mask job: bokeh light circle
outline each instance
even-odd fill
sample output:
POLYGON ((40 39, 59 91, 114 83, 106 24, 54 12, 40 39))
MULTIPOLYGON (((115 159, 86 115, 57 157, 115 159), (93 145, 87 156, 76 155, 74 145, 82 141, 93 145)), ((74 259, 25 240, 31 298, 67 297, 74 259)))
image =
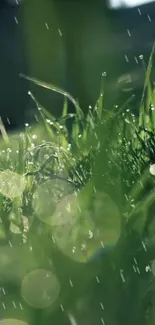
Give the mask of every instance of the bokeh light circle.
POLYGON ((51 219, 53 218, 53 214, 56 209, 58 209, 59 203, 64 199, 62 198, 66 196, 71 192, 73 192, 72 188, 70 185, 63 181, 57 180, 53 180, 49 179, 44 182, 38 185, 34 193, 33 198, 32 205, 35 213, 38 218, 44 222, 45 222, 50 225, 53 225, 53 222, 58 222, 58 221, 51 219))
MULTIPOLYGON (((119 211, 116 205, 109 195, 103 192, 98 192, 92 195, 91 191, 89 194, 90 195, 89 199, 85 196, 87 192, 81 191, 76 198, 76 205, 74 201, 74 204, 79 208, 72 211, 72 218, 75 222, 62 223, 58 224, 54 223, 52 228, 53 232, 53 236, 55 240, 56 244, 63 253, 67 255, 71 258, 76 261, 85 263, 91 258, 100 247, 113 247, 117 242, 120 236, 121 226, 121 220, 119 211)), ((68 196, 68 203, 71 207, 72 196, 68 196)), ((65 218, 65 209, 62 209, 62 215, 61 219, 65 218)))
POLYGON ((29 305, 34 308, 38 309, 42 309, 47 307, 54 303, 58 297, 58 296, 60 292, 60 285, 56 275, 51 272, 47 270, 41 269, 36 269, 27 274, 24 278, 22 282, 21 289, 21 293, 23 298, 26 302, 29 305))
POLYGON ((4 320, 0 320, 0 325, 29 325, 23 321, 16 319, 2 319, 4 320))
POLYGON ((12 222, 10 224, 10 231, 15 234, 21 234, 22 232, 20 228, 12 222))
POLYGON ((16 197, 20 197, 23 192, 25 188, 26 184, 26 180, 24 176, 16 173, 8 169, 0 173, 0 193, 1 193, 5 196, 11 199, 13 199, 16 197))
POLYGON ((69 225, 71 226, 76 223, 78 211, 79 209, 78 205, 77 196, 74 192, 73 194, 68 195, 61 199, 59 203, 57 204, 51 219, 51 225, 54 226, 62 226, 69 225))
POLYGON ((151 175, 155 176, 155 164, 154 164, 150 165, 150 166, 149 170, 151 175))

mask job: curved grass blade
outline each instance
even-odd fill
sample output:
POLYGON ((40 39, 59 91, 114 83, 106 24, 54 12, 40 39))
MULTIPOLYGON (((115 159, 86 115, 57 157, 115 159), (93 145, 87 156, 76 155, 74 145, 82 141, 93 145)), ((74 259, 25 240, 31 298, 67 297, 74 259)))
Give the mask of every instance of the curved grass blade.
POLYGON ((20 73, 19 76, 27 80, 31 81, 35 84, 43 88, 51 90, 60 94, 63 95, 63 96, 68 98, 72 103, 76 109, 78 114, 80 113, 80 115, 82 114, 83 116, 83 113, 79 106, 78 102, 72 97, 72 95, 64 90, 50 83, 48 83, 44 82, 32 77, 30 77, 24 74, 20 73))

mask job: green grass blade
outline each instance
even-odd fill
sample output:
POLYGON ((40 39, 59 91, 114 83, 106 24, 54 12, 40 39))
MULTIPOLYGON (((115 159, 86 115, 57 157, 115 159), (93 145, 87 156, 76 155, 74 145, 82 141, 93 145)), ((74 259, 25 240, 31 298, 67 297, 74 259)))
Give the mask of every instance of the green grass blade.
POLYGON ((21 73, 20 72, 19 76, 27 80, 31 81, 35 84, 43 88, 48 89, 52 91, 56 92, 64 96, 65 97, 67 97, 73 104, 76 109, 79 110, 79 106, 77 102, 72 96, 71 94, 60 88, 50 83, 48 83, 44 82, 32 77, 30 77, 21 73))

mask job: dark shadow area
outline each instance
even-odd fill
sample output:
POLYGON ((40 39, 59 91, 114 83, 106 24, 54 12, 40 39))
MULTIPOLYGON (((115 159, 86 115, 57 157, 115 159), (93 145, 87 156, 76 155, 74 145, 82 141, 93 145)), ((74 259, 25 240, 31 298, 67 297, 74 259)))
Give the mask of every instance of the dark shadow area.
MULTIPOLYGON (((7 117, 13 127, 22 126, 34 116, 35 107, 27 94, 30 88, 40 103, 58 117, 61 113, 63 98, 58 94, 33 86, 18 76, 20 72, 53 84, 68 91, 79 101, 84 112, 87 112, 89 105, 95 105, 100 90, 101 74, 105 72, 105 105, 111 109, 114 104, 121 104, 120 97, 123 101, 133 93, 138 95, 142 89, 144 78, 144 68, 143 63, 138 56, 142 55, 146 64, 151 51, 155 36, 154 3, 140 7, 140 13, 137 8, 123 10, 112 11, 106 7, 106 2, 98 1, 89 1, 89 7, 87 1, 53 1, 47 0, 43 3, 35 0, 27 0, 18 8, 10 7, 1 2, 0 15, 0 85, 0 112, 5 125, 9 128, 7 117), (118 82, 119 77, 130 75, 130 82, 125 78, 118 82), (125 89, 123 96, 121 89, 125 89)), ((73 111, 72 104, 68 110, 73 111)))

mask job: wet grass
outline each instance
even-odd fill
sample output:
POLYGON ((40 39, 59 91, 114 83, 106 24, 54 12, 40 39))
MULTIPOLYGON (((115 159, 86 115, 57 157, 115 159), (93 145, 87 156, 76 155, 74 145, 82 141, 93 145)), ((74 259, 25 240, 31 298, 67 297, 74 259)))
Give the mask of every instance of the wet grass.
POLYGON ((115 107, 111 110, 105 109, 104 96, 104 88, 105 76, 102 76, 100 95, 94 108, 90 107, 88 113, 84 115, 79 103, 69 94, 63 90, 41 81, 25 76, 21 76, 44 88, 57 92, 64 97, 64 104, 61 118, 55 119, 34 97, 32 93, 29 94, 36 105, 36 114, 37 122, 35 126, 26 125, 23 133, 11 135, 7 134, 1 121, 0 127, 3 138, 1 142, 0 161, 0 209, 1 213, 0 238, 3 248, 0 254, 1 261, 4 254, 4 247, 11 247, 20 258, 13 269, 12 252, 5 251, 10 264, 4 264, 0 271, 2 283, 20 283, 27 272, 31 269, 45 265, 50 269, 49 260, 53 260, 58 278, 62 289, 58 299, 48 310, 45 317, 46 323, 50 314, 62 304, 70 308, 74 300, 81 295, 86 284, 92 284, 92 280, 98 273, 97 283, 101 277, 102 283, 100 287, 106 291, 106 297, 101 297, 106 307, 104 318, 110 324, 154 324, 154 295, 153 286, 149 284, 154 282, 154 271, 153 267, 155 242, 154 211, 154 192, 155 178, 150 172, 150 166, 155 164, 155 90, 151 82, 151 72, 153 61, 154 48, 148 66, 141 100, 137 115, 132 114, 132 97, 121 107, 115 107), (72 294, 64 274, 71 274, 74 281, 81 284, 80 288, 72 294), (95 256, 91 261, 91 268, 88 261, 100 247, 102 248, 101 259, 104 269, 96 263, 95 256), (68 114, 68 100, 75 106, 75 114, 68 114), (72 122, 72 131, 68 132, 67 123, 70 118, 72 122), (34 258, 28 259, 28 252, 31 248, 34 253, 34 258), (108 263, 104 265, 104 249, 107 253, 108 263), (68 266, 64 268, 63 259, 67 258, 68 266), (60 270, 60 262, 66 272, 60 270), (55 254, 55 247, 59 248, 55 254))

